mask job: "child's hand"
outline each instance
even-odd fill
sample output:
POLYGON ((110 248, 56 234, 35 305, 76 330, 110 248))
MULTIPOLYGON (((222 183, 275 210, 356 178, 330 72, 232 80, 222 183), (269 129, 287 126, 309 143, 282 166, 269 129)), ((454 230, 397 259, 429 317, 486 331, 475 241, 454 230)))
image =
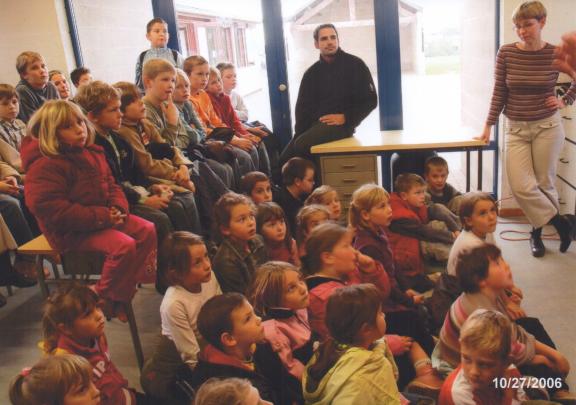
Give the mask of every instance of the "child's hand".
POLYGON ((173 192, 170 187, 170 186, 163 184, 155 184, 150 187, 150 192, 156 195, 170 199, 172 198, 174 193, 173 192))
POLYGON ((174 103, 171 94, 167 101, 160 104, 162 111, 166 118, 167 123, 173 125, 177 125, 180 113, 177 107, 174 103))
POLYGON ((505 307, 506 305, 506 311, 512 320, 515 320, 526 317, 526 314, 524 310, 516 303, 511 300, 507 299, 506 302, 505 307))
POLYGON ((563 376, 567 376, 570 370, 570 365, 566 357, 562 354, 556 350, 553 351, 547 359, 552 363, 552 369, 557 372, 563 376))
POLYGON ((407 352, 407 351, 411 350, 413 342, 412 338, 405 336, 401 336, 388 334, 384 336, 390 350, 394 356, 402 355, 402 354, 407 352))
POLYGON ((516 297, 520 299, 520 300, 523 299, 523 294, 522 290, 518 287, 516 286, 512 286, 514 287, 510 288, 510 292, 512 293, 512 297, 516 297))
POLYGON ((174 181, 179 184, 184 183, 190 180, 190 174, 187 166, 183 165, 181 165, 174 175, 174 181))
POLYGON ((543 365, 549 368, 549 369, 553 369, 554 368, 553 364, 547 357, 543 355, 535 354, 529 364, 534 365, 543 365))
POLYGON ((269 136, 268 135, 268 133, 261 128, 263 127, 247 127, 246 129, 250 132, 257 136, 261 138, 269 136))
POLYGON ((252 142, 248 139, 244 138, 240 138, 236 136, 235 135, 230 143, 233 145, 245 151, 249 152, 253 146, 252 142))
POLYGON ((126 214, 123 214, 121 210, 114 206, 113 206, 109 208, 109 218, 113 225, 118 225, 123 223, 126 217, 126 214))
POLYGON ((357 252, 357 259, 356 257, 357 264, 361 272, 366 273, 372 273, 376 271, 377 267, 375 261, 370 257, 359 252, 357 252))
POLYGON ((167 208, 169 202, 169 198, 156 195, 151 195, 145 199, 144 204, 153 208, 161 210, 167 208))
POLYGON ((406 295, 408 295, 413 300, 414 304, 418 305, 423 303, 425 299, 425 298, 423 295, 416 291, 411 289, 409 289, 405 291, 406 295))
POLYGON ((12 176, 7 176, 2 180, 14 186, 18 186, 18 179, 16 177, 12 176))
POLYGON ((255 145, 257 145, 263 140, 259 137, 254 135, 248 135, 247 138, 248 139, 255 145))
POLYGON ((5 179, 5 180, 0 181, 0 193, 8 194, 14 196, 18 196, 19 192, 19 187, 10 183, 5 179))
POLYGON ((185 188, 190 191, 190 192, 195 193, 196 190, 195 185, 191 180, 186 181, 188 182, 183 182, 182 184, 178 184, 181 186, 185 188))
POLYGON ((458 238, 459 234, 460 236, 460 231, 455 231, 453 232, 452 233, 452 234, 454 238, 454 239, 458 238))

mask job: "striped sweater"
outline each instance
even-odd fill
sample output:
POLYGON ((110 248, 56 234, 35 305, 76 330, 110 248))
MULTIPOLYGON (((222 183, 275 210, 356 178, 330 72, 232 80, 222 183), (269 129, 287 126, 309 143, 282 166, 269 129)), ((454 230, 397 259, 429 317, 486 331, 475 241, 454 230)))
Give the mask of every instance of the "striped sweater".
MULTIPOLYGON (((502 46, 499 50, 496 60, 494 88, 489 112, 486 124, 490 126, 495 125, 501 112, 512 121, 534 121, 550 117, 556 112, 556 108, 546 107, 544 102, 547 97, 555 95, 554 90, 559 74, 558 70, 552 67, 555 46, 547 44, 539 51, 527 51, 519 49, 514 43, 502 46)), ((576 82, 573 82, 569 90, 563 98, 564 103, 568 105, 573 103, 576 97, 576 82)))

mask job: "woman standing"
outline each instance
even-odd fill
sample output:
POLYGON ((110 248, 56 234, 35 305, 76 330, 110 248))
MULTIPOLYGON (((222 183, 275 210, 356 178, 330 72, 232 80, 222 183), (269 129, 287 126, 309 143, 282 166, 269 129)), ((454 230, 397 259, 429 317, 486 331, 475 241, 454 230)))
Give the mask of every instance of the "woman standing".
POLYGON ((546 21, 546 8, 538 1, 527 1, 517 7, 512 18, 520 41, 502 46, 498 52, 495 71, 495 82, 489 114, 481 138, 487 142, 490 138, 491 127, 496 124, 501 111, 505 115, 506 149, 505 159, 508 178, 513 195, 533 227, 530 240, 531 250, 534 257, 544 256, 545 250, 541 237, 542 227, 547 224, 551 224, 556 228, 561 240, 560 251, 565 252, 571 243, 570 232, 571 225, 565 216, 559 214, 558 194, 555 185, 557 161, 564 142, 564 134, 559 110, 567 104, 572 104, 576 97, 576 83, 573 84, 561 100, 555 96, 555 86, 559 72, 553 65, 555 47, 541 39, 541 33, 546 21))

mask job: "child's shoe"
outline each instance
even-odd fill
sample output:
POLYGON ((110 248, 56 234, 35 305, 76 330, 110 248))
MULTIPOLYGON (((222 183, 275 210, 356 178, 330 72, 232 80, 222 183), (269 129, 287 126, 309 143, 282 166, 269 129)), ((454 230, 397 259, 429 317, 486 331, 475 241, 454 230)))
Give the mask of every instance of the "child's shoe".
POLYGON ((406 392, 425 396, 437 400, 439 394, 444 381, 436 372, 432 366, 429 359, 420 361, 415 364, 416 378, 409 383, 405 388, 406 392))

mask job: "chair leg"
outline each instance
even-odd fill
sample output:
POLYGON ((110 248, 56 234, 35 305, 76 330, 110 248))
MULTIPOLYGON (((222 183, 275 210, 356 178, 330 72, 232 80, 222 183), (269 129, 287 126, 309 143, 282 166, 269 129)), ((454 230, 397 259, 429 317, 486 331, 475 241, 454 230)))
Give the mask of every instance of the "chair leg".
POLYGON ((12 286, 11 285, 7 285, 6 287, 8 295, 8 296, 12 296, 13 294, 12 286))
POLYGON ((51 262, 51 265, 55 280, 59 280, 60 279, 58 267, 54 262, 51 262))
POLYGON ((47 298, 49 295, 49 290, 45 280, 45 277, 43 269, 43 256, 41 255, 36 255, 35 262, 37 273, 38 282, 41 290, 41 292, 44 298, 47 298))
POLYGON ((140 339, 138 332, 136 321, 133 310, 132 303, 130 302, 124 305, 125 307, 127 316, 134 348, 139 368, 142 370, 144 363, 144 357, 140 339))

